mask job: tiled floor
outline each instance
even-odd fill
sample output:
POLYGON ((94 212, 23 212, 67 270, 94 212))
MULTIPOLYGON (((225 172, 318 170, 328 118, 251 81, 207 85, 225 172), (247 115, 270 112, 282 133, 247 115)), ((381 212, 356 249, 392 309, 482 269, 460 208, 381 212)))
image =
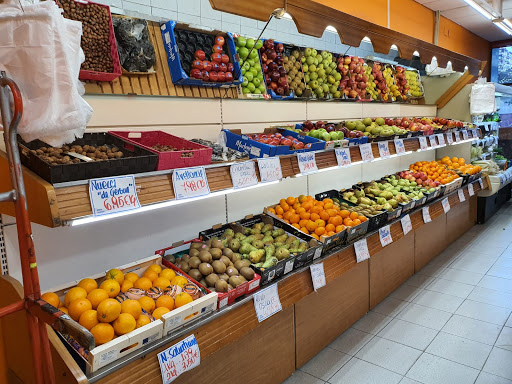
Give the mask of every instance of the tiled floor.
POLYGON ((477 225, 459 239, 361 319, 286 380, 285 384, 455 384, 512 384, 512 202, 508 204, 485 225, 477 225))

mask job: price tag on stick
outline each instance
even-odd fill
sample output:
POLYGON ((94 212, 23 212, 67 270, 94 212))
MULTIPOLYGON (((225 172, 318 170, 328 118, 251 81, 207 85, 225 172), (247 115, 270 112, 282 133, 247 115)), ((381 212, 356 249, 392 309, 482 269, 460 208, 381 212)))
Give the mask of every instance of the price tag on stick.
POLYGON ((445 146, 446 144, 444 137, 444 135, 442 134, 437 134, 437 139, 440 146, 445 146))
POLYGON ((383 159, 390 158, 390 154, 388 141, 381 141, 383 142, 378 142, 378 146, 380 157, 383 159))
POLYGON ((422 136, 419 136, 418 139, 420 144, 420 148, 421 150, 425 150, 428 149, 428 145, 427 142, 426 137, 422 136))
POLYGON ((282 308, 279 297, 278 293, 277 284, 274 284, 266 288, 258 291, 253 296, 256 313, 259 323, 265 320, 276 313, 282 310, 282 308))
POLYGON ((405 154, 406 150, 405 149, 404 143, 402 139, 396 139, 394 140, 395 150, 397 155, 401 155, 405 154))
POLYGON ((174 169, 172 176, 173 185, 176 199, 184 199, 202 196, 210 194, 208 182, 204 167, 193 167, 189 168, 174 169))
POLYGON ((393 242, 392 237, 390 231, 390 225, 387 225, 379 229, 379 235, 382 247, 384 247, 392 243, 393 242))
POLYGON ((317 263, 319 264, 314 264, 310 266, 310 268, 313 284, 314 291, 316 291, 320 288, 325 286, 326 282, 323 263, 317 263))
POLYGON ((471 183, 469 184, 468 185, 468 189, 469 195, 470 197, 474 195, 474 191, 473 184, 471 183))
POLYGON ((453 142, 453 136, 451 132, 448 132, 446 135, 446 139, 449 145, 450 143, 450 146, 453 142))
POLYGON ((449 212, 451 207, 450 206, 449 202, 448 197, 447 197, 442 200, 442 204, 444 212, 447 213, 449 212))
POLYGON ((336 148, 335 151, 336 156, 337 160, 339 166, 343 167, 347 167, 351 165, 351 160, 350 149, 345 147, 346 148, 336 148))
POLYGON ((459 201, 462 202, 464 202, 465 201, 465 197, 463 189, 459 189, 458 192, 459 201))
POLYGON ((318 172, 318 170, 316 162, 315 153, 313 152, 305 152, 303 153, 297 153, 297 156, 299 168, 302 175, 306 175, 318 172))
POLYGON ((423 219, 424 223, 428 223, 432 221, 429 212, 429 207, 423 207, 422 210, 423 219))
POLYGON ((367 242, 366 238, 363 239, 354 243, 354 246, 356 257, 357 264, 365 260, 370 258, 369 250, 368 249, 367 242))
POLYGON ((133 174, 128 176, 121 176, 104 178, 92 179, 89 182, 89 194, 92 210, 94 216, 102 216, 136 209, 141 207, 137 195, 133 174))
POLYGON ((200 365, 200 353, 198 345, 194 335, 191 335, 178 343, 161 352, 157 355, 160 366, 163 384, 168 384, 174 381, 179 376, 185 372, 190 370, 200 365))
POLYGON ((403 231, 404 236, 408 234, 412 229, 412 225, 411 220, 409 214, 407 214, 401 219, 401 223, 403 231))
POLYGON ((255 165, 253 160, 237 163, 231 165, 230 170, 233 186, 234 189, 238 189, 247 187, 252 186, 258 184, 258 180, 256 174, 255 165))
POLYGON ((371 143, 366 143, 368 144, 363 144, 359 145, 359 147, 363 163, 364 162, 369 162, 373 160, 374 160, 371 143))
POLYGON ((271 157, 267 158, 257 158, 261 182, 263 183, 281 180, 283 178, 280 160, 278 157, 271 157))
POLYGON ((480 187, 481 190, 485 189, 484 188, 483 182, 481 178, 478 179, 478 180, 480 187))

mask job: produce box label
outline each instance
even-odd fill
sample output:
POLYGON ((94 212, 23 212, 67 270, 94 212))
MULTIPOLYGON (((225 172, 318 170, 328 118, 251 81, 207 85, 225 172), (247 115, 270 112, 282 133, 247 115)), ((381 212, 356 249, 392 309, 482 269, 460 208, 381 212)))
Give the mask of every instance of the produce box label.
POLYGON ((474 189, 472 183, 468 184, 468 189, 469 195, 470 197, 474 195, 474 189))
POLYGON ((358 241, 354 243, 354 247, 356 256, 356 260, 358 264, 359 263, 370 258, 369 250, 368 249, 367 242, 366 238, 363 239, 358 241))
POLYGON ((202 196, 210 194, 210 191, 205 169, 204 167, 191 167, 189 168, 174 169, 172 176, 173 186, 176 199, 184 199, 202 196))
POLYGON ((423 207, 422 210, 423 219, 424 223, 428 223, 432 221, 429 212, 429 207, 423 207))
POLYGON ((364 162, 369 162, 374 160, 371 143, 366 143, 368 144, 361 144, 359 147, 363 163, 364 162))
POLYGON ((401 223, 403 231, 404 236, 408 234, 412 229, 412 225, 411 220, 409 214, 407 214, 401 219, 401 223))
POLYGON ((381 158, 383 159, 388 158, 390 158, 390 154, 388 141, 381 141, 383 142, 378 142, 379 153, 381 158))
POLYGON ((446 139, 449 145, 450 143, 450 146, 453 142, 453 137, 451 132, 448 132, 446 135, 446 139))
POLYGON ((138 198, 135 185, 134 175, 122 176, 103 178, 93 179, 89 180, 89 194, 92 210, 94 216, 101 216, 118 213, 140 208, 140 204, 138 198))
POLYGON ((465 201, 465 197, 464 192, 462 189, 459 189, 458 192, 459 200, 460 202, 464 202, 465 201))
POLYGON ((317 263, 319 264, 314 264, 310 266, 310 269, 313 283, 313 287, 315 292, 320 288, 324 287, 326 284, 326 282, 323 263, 317 263))
POLYGON ((436 137, 434 135, 430 135, 432 136, 429 136, 429 141, 432 148, 436 147, 437 146, 436 137))
POLYGON ((163 384, 167 384, 172 382, 183 373, 197 367, 200 363, 200 351, 195 336, 191 335, 180 342, 161 352, 157 355, 160 366, 163 384))
POLYGON ((397 155, 401 155, 405 154, 406 150, 405 149, 404 143, 402 139, 396 139, 394 140, 395 150, 397 155))
POLYGON ((336 148, 335 151, 336 156, 337 160, 339 166, 343 167, 347 167, 351 165, 351 162, 350 149, 346 147, 342 148, 336 148))
POLYGON ((318 172, 318 170, 316 162, 315 153, 311 152, 307 152, 305 153, 297 153, 297 155, 298 163, 301 174, 306 175, 318 172))
POLYGON ((440 146, 445 146, 446 144, 445 139, 443 134, 437 134, 437 139, 440 146))
POLYGON ((278 294, 277 283, 270 286, 255 293, 253 297, 257 318, 260 323, 276 313, 282 310, 282 308, 278 294))
POLYGON ((455 139, 456 142, 460 142, 461 140, 460 133, 459 131, 455 131, 454 133, 455 139))
POLYGON ((286 274, 292 271, 293 269, 294 264, 294 260, 290 260, 286 262, 284 272, 283 274, 286 274))
POLYGON ((466 130, 462 130, 463 139, 466 140, 470 139, 469 138, 468 131, 466 130))
POLYGON ((267 158, 258 158, 258 165, 260 176, 261 182, 263 183, 281 180, 283 178, 280 160, 278 157, 271 157, 267 158))
POLYGON ((238 189, 252 186, 258 184, 258 179, 256 175, 255 165, 253 161, 244 161, 246 162, 236 163, 230 166, 230 170, 233 186, 234 189, 238 189))
POLYGON ((393 242, 392 237, 390 231, 390 225, 387 225, 379 229, 379 236, 381 243, 382 247, 384 247, 392 243, 393 242))
POLYGON ((421 137, 418 137, 420 145, 420 149, 423 150, 429 149, 428 148, 428 146, 426 138, 423 136, 419 136, 421 137))
POLYGON ((450 209, 450 205, 447 197, 443 199, 442 202, 443 209, 445 213, 448 213, 450 209))

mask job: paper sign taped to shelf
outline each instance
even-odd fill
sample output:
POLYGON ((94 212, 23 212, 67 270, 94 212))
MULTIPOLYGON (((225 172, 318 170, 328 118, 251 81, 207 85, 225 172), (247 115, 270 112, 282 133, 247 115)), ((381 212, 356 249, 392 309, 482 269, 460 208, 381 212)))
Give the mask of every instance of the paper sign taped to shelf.
POLYGON ((363 239, 358 241, 354 243, 354 247, 356 256, 356 260, 358 264, 359 263, 370 258, 369 250, 368 249, 367 242, 366 238, 363 239))
POLYGON ((313 287, 315 292, 320 288, 324 287, 326 284, 326 280, 324 270, 324 264, 322 263, 317 263, 319 264, 314 264, 310 266, 311 275, 312 277, 313 287))
POLYGON ((172 382, 183 373, 197 367, 200 363, 200 353, 198 345, 194 335, 191 335, 180 342, 161 352, 157 355, 160 366, 163 384, 167 384, 172 382))
POLYGON ((430 146, 433 148, 437 146, 436 136, 432 135, 430 136, 429 137, 430 146))
POLYGON ((425 150, 428 149, 428 145, 427 142, 426 137, 422 136, 419 136, 418 139, 420 144, 420 148, 421 150, 425 150))
POLYGON ((343 148, 336 148, 335 151, 336 156, 337 160, 339 166, 344 167, 350 166, 351 164, 351 160, 350 149, 345 147, 343 148))
POLYGON ((483 190, 484 188, 483 182, 481 178, 479 178, 478 181, 481 189, 483 190))
POLYGON ((440 146, 445 146, 446 144, 444 136, 444 134, 437 134, 437 139, 440 146))
POLYGON ((282 174, 282 170, 280 160, 278 157, 271 157, 267 158, 257 158, 261 182, 263 183, 281 180, 283 178, 282 174))
POLYGON ((382 142, 378 142, 378 147, 380 156, 382 159, 389 158, 390 158, 390 154, 388 141, 380 141, 382 142))
POLYGON ((390 225, 386 225, 386 226, 380 228, 379 231, 379 236, 381 243, 382 247, 384 247, 392 243, 393 242, 392 237, 390 231, 390 225))
POLYGON ((254 301, 255 308, 257 316, 259 323, 265 320, 276 313, 282 310, 282 308, 279 297, 278 293, 277 284, 274 284, 266 288, 256 292, 253 297, 254 301))
POLYGON ((450 206, 449 202, 448 197, 447 197, 442 200, 442 204, 444 212, 447 213, 449 212, 451 207, 450 206))
POLYGON ((465 201, 465 197, 464 192, 462 189, 459 189, 458 192, 459 200, 460 202, 464 202, 465 201))
POLYGON ((462 130, 463 139, 466 140, 470 139, 469 138, 469 136, 467 130, 462 130))
POLYGON ((284 273, 282 274, 286 274, 292 271, 293 270, 294 260, 290 260, 285 263, 284 273))
POLYGON ((451 132, 448 132, 446 135, 446 139, 448 144, 452 144, 453 142, 453 137, 451 132))
POLYGON ((403 139, 396 139, 394 140, 395 150, 397 155, 402 155, 406 152, 404 144, 403 139))
POLYGON ((477 129, 473 129, 471 130, 473 138, 479 138, 479 134, 477 129))
POLYGON ((176 199, 184 199, 202 196, 210 194, 210 191, 205 169, 204 167, 192 167, 188 168, 174 169, 172 176, 173 185, 176 199))
POLYGON ((256 175, 255 165, 253 161, 246 161, 231 165, 230 170, 231 177, 234 189, 238 189, 253 186, 258 184, 258 179, 256 175))
POLYGON ((474 189, 472 183, 468 184, 468 189, 469 195, 470 197, 474 195, 474 189))
POLYGON ((305 152, 303 153, 297 153, 297 158, 299 167, 301 174, 306 175, 318 172, 318 170, 316 162, 315 153, 313 152, 305 152))
POLYGON ((422 210, 423 219, 424 223, 428 223, 432 221, 429 212, 429 207, 423 207, 422 210))
POLYGON ((459 131, 455 131, 454 133, 455 139, 456 142, 460 142, 461 140, 460 133, 459 131))
POLYGON ((374 160, 371 143, 366 143, 368 144, 363 144, 359 145, 360 152, 362 159, 363 162, 369 162, 373 160, 374 160))
POLYGON ((409 214, 407 214, 401 219, 401 223, 403 231, 404 236, 408 234, 412 229, 412 225, 411 220, 409 214))
POLYGON ((94 216, 101 216, 118 213, 140 208, 140 204, 137 196, 136 187, 133 174, 126 176, 121 176, 92 179, 89 182, 89 194, 92 210, 94 216))

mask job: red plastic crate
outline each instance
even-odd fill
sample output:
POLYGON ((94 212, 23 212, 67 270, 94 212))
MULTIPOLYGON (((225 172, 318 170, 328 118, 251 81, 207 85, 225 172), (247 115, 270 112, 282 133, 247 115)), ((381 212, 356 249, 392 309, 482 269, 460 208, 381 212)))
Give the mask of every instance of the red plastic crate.
POLYGON ((158 154, 158 162, 156 170, 163 170, 188 167, 206 165, 211 164, 212 153, 213 149, 161 131, 110 131, 109 133, 126 141, 127 143, 136 144, 154 153, 158 154), (176 148, 192 148, 189 150, 177 151, 159 152, 151 147, 155 145, 170 145, 176 148), (192 153, 190 157, 185 155, 192 153))

